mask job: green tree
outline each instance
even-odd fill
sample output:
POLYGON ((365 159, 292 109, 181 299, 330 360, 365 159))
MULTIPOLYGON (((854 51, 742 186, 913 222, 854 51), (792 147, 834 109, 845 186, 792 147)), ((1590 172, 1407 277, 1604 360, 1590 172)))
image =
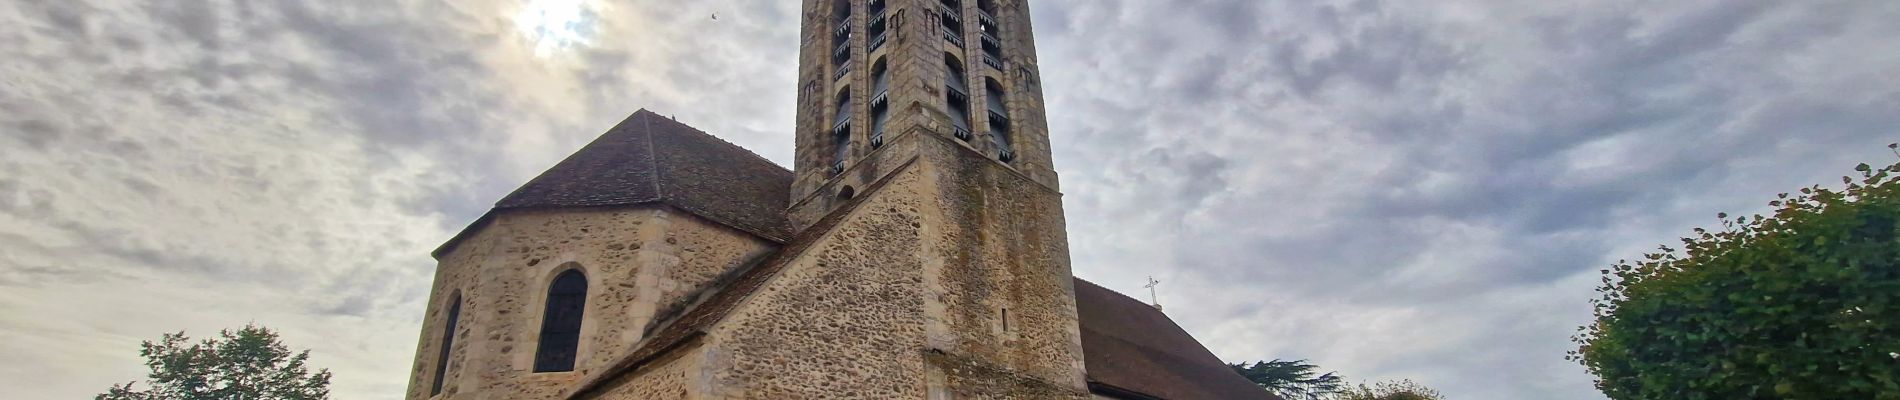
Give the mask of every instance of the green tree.
POLYGON ((1900 300, 1900 224, 1899 164, 1877 169, 1864 164, 1856 168, 1860 177, 1843 177, 1844 189, 1802 188, 1797 195, 1784 194, 1768 204, 1776 209, 1772 216, 1745 216, 1732 219, 1722 214, 1722 231, 1695 230, 1695 236, 1683 239, 1682 251, 1666 246, 1633 262, 1621 261, 1604 271, 1599 297, 1593 300, 1596 320, 1574 337, 1579 347, 1568 356, 1597 377, 1596 387, 1613 399, 1900 399, 1900 300))
POLYGON ((1344 387, 1342 379, 1333 372, 1316 375, 1318 367, 1303 360, 1285 361, 1277 359, 1270 361, 1256 362, 1251 365, 1243 363, 1228 365, 1244 377, 1282 398, 1316 400, 1339 391, 1344 387))
POLYGON ((1439 392, 1409 380, 1381 382, 1370 385, 1362 384, 1341 391, 1328 400, 1443 400, 1444 398, 1439 392))
POLYGON ((96 400, 311 400, 327 399, 331 373, 326 369, 310 373, 306 364, 309 354, 308 350, 293 355, 279 340, 275 332, 252 324, 241 329, 221 331, 219 337, 188 345, 190 339, 182 333, 166 334, 157 342, 143 341, 141 352, 149 371, 146 390, 135 390, 132 383, 114 386, 106 393, 95 396, 96 400))

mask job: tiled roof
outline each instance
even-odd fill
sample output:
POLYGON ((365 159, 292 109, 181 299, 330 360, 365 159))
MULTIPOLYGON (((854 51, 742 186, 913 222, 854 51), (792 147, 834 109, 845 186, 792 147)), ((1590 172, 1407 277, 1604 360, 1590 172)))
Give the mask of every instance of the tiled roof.
POLYGON ((1160 311, 1137 300, 1077 278, 1075 288, 1087 375, 1093 391, 1117 391, 1170 400, 1207 400, 1278 399, 1238 374, 1160 311))
POLYGON ((493 218, 494 213, 507 210, 665 204, 707 219, 775 241, 789 240, 791 229, 785 215, 793 173, 749 151, 667 117, 642 109, 499 201, 493 210, 436 251, 438 256, 493 218))

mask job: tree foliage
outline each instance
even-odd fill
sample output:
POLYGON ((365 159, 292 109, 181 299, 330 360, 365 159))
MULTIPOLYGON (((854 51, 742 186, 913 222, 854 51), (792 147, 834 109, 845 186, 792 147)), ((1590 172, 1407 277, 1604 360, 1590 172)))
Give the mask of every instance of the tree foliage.
POLYGON ((1410 380, 1395 381, 1381 382, 1370 385, 1362 384, 1342 390, 1328 400, 1444 400, 1443 394, 1410 380))
POLYGON ((1271 361, 1256 362, 1251 365, 1243 363, 1229 365, 1239 374, 1280 397, 1292 400, 1316 400, 1337 392, 1345 387, 1341 378, 1333 372, 1317 374, 1318 367, 1303 360, 1285 361, 1276 359, 1271 361))
POLYGON ((136 390, 130 382, 123 385, 115 385, 106 393, 95 396, 96 400, 310 400, 327 399, 331 374, 327 369, 311 374, 306 364, 309 354, 308 350, 293 355, 279 340, 275 332, 252 324, 241 329, 221 331, 219 337, 187 345, 191 340, 182 333, 166 334, 157 342, 143 341, 141 352, 150 371, 145 390, 136 390))
POLYGON ((1684 238, 1682 251, 1666 246, 1637 260, 1619 262, 1604 271, 1599 298, 1593 300, 1596 319, 1574 338, 1580 347, 1569 356, 1597 376, 1597 387, 1612 399, 1900 399, 1900 285, 1900 225, 1899 164, 1878 169, 1861 164, 1858 177, 1843 177, 1844 189, 1832 190, 1816 185, 1768 203, 1776 209, 1772 216, 1743 216, 1731 219, 1722 214, 1722 231, 1695 230, 1694 237, 1684 238))

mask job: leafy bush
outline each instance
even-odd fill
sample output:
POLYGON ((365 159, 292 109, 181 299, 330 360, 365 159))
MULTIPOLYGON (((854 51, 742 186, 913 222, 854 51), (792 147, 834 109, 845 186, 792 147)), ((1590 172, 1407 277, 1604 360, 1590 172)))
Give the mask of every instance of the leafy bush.
POLYGON ((230 399, 291 400, 322 400, 328 398, 328 385, 332 375, 327 369, 311 374, 306 365, 309 354, 308 350, 294 354, 278 341, 278 335, 266 328, 249 325, 237 331, 223 330, 218 337, 189 345, 190 339, 182 333, 164 334, 159 342, 143 341, 141 352, 150 371, 146 390, 136 390, 131 383, 115 385, 106 393, 95 396, 96 400, 223 400, 230 399))
POLYGON ((1605 270, 1599 298, 1593 300, 1596 319, 1574 338, 1580 347, 1569 356, 1597 376, 1597 387, 1612 399, 1900 399, 1900 271, 1896 221, 1900 221, 1900 164, 1877 169, 1861 164, 1858 178, 1844 177, 1845 189, 1833 190, 1812 186, 1768 203, 1777 208, 1772 217, 1719 215, 1724 227, 1720 232, 1697 229, 1680 250, 1665 246, 1635 262, 1623 261, 1605 270))
POLYGON ((1382 382, 1371 385, 1360 384, 1356 387, 1343 390, 1333 396, 1331 400, 1443 400, 1444 398, 1439 392, 1409 380, 1399 380, 1401 381, 1382 382))

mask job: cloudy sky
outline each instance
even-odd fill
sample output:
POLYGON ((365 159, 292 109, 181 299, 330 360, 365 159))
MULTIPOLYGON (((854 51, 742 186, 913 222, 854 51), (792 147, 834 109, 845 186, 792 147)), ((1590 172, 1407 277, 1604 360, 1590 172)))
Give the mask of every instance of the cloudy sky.
MULTIPOLYGON (((1759 212, 1775 193, 1836 180, 1858 162, 1891 162, 1886 144, 1900 139, 1900 1, 1615 0, 1576 1, 1038 0, 1032 3, 1058 167, 1063 176, 1076 274, 1133 295, 1152 274, 1170 314, 1227 360, 1306 359, 1358 381, 1412 378, 1459 399, 1598 399, 1582 369, 1561 360, 1575 326, 1585 323, 1597 269, 1715 222, 1716 212, 1759 212)), ((280 329, 291 346, 313 348, 315 364, 334 370, 337 399, 394 399, 402 393, 434 264, 427 253, 504 194, 640 107, 671 115, 785 164, 791 156, 797 2, 609 0, 214 1, 15 0, 0 3, 0 361, 0 385, 14 398, 82 398, 142 375, 137 343, 178 329, 200 335, 253 322, 280 329)))

